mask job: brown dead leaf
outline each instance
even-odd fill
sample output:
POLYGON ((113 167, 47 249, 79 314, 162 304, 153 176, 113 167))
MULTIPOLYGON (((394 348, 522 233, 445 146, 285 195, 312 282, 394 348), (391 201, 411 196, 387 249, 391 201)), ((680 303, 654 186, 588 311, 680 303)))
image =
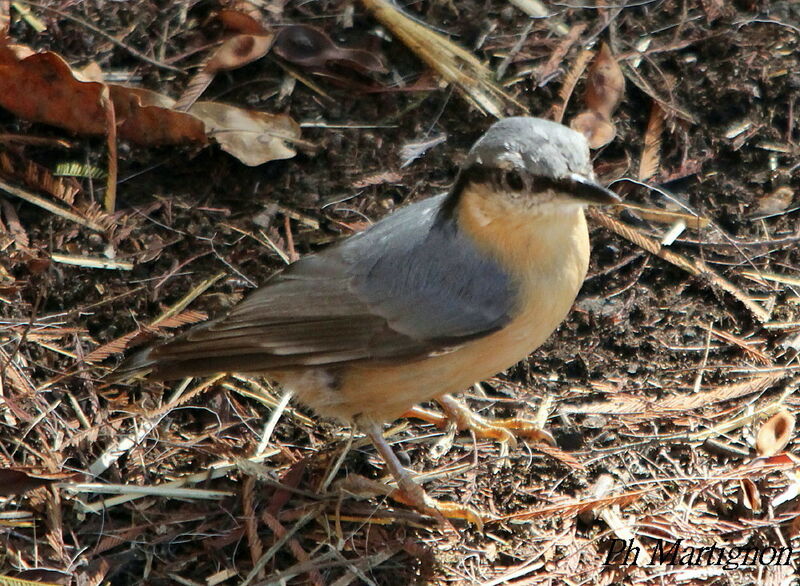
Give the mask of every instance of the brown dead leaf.
POLYGON ((31 48, 24 45, 16 45, 7 43, 8 39, 0 37, 0 46, 6 47, 16 58, 18 60, 22 60, 32 55, 36 54, 36 51, 31 48))
POLYGON ((175 101, 168 97, 148 90, 117 85, 110 85, 111 98, 114 104, 120 137, 142 145, 164 145, 192 143, 201 145, 208 143, 204 123, 192 115, 174 110, 175 101))
POLYGON ((73 178, 60 178, 54 177, 50 170, 11 151, 0 152, 0 175, 22 182, 25 186, 38 191, 42 191, 51 195, 69 205, 74 204, 75 197, 80 191, 80 184, 73 178))
POLYGON ((268 51, 272 43, 273 35, 238 35, 225 41, 210 59, 202 70, 189 81, 186 88, 174 106, 176 110, 183 111, 188 110, 210 85, 218 71, 234 69, 243 66, 264 56, 268 51))
POLYGON ((352 186, 356 189, 362 189, 366 187, 390 183, 397 183, 401 181, 403 177, 401 174, 395 172, 388 171, 366 176, 354 182, 352 186))
POLYGON ((271 114, 263 112, 251 111, 224 104, 213 102, 198 102, 191 107, 189 113, 205 122, 207 134, 219 143, 221 148, 247 165, 254 166, 273 160, 290 158, 296 155, 296 151, 288 145, 300 138, 300 127, 292 118, 284 114, 271 114))
POLYGON ((82 359, 89 364, 101 362, 112 355, 124 352, 128 347, 133 339, 140 335, 140 331, 134 331, 119 337, 97 348, 88 354, 82 359))
POLYGON ((570 124, 572 128, 584 134, 591 148, 595 149, 606 145, 616 136, 616 130, 610 117, 623 98, 625 83, 625 79, 621 69, 606 43, 603 43, 588 70, 584 100, 586 109, 573 119, 570 124))
POLYGON ((22 118, 61 127, 79 134, 102 135, 113 129, 113 119, 118 124, 120 137, 145 145, 179 144, 189 142, 205 144, 206 138, 202 122, 188 115, 172 110, 174 101, 167 97, 145 90, 85 81, 57 54, 50 52, 27 54, 31 51, 25 47, 1 46, 0 51, 0 105, 22 118), (104 93, 107 86, 110 91, 110 98, 114 106, 113 115, 107 105, 104 93))
POLYGON ((184 325, 193 324, 207 319, 207 314, 197 311, 189 310, 161 321, 157 327, 151 327, 127 333, 104 344, 96 348, 84 357, 84 362, 89 363, 98 363, 113 355, 122 353, 130 348, 131 342, 141 337, 145 337, 149 334, 159 331, 163 328, 175 328, 184 325))
POLYGON ((766 457, 772 456, 782 451, 792 438, 795 425, 795 417, 785 409, 782 409, 766 421, 759 430, 756 440, 756 450, 759 456, 766 457))
POLYGON ((186 88, 174 106, 175 110, 186 111, 197 101, 213 80, 217 72, 224 70, 231 70, 245 65, 263 57, 269 50, 275 36, 267 31, 255 17, 236 10, 222 10, 217 16, 226 29, 238 33, 223 42, 208 60, 202 70, 189 81, 186 88))
POLYGON ((558 70, 562 65, 564 59, 571 47, 575 44, 586 29, 586 23, 573 25, 566 36, 559 43, 553 51, 548 59, 547 63, 536 71, 535 75, 538 87, 544 86, 558 70))
POLYGON ((622 71, 607 44, 603 43, 588 72, 586 94, 584 100, 587 109, 600 113, 609 120, 614 111, 621 101, 624 93, 625 85, 625 79, 622 71))
POLYGON ((585 470, 585 465, 578 460, 571 454, 562 450, 555 445, 555 441, 550 437, 544 437, 537 438, 537 443, 533 449, 541 452, 560 462, 567 467, 576 470, 585 470))
POLYGON ((253 11, 253 15, 247 13, 243 11, 243 6, 238 9, 225 9, 221 10, 217 13, 217 17, 220 21, 226 30, 240 34, 263 35, 267 33, 267 31, 255 15, 257 15, 258 11, 253 11))
POLYGON ((99 64, 94 61, 92 61, 82 68, 74 71, 76 76, 83 81, 90 81, 102 83, 106 80, 99 64))
POLYGON ((570 123, 571 128, 583 134, 592 149, 596 149, 606 145, 612 141, 616 135, 616 130, 614 125, 608 120, 603 117, 600 113, 592 111, 584 111, 577 115, 570 123))
POLYGON ((268 51, 272 43, 273 36, 268 34, 258 35, 240 34, 225 41, 215 53, 206 65, 205 70, 211 74, 221 70, 230 70, 243 66, 264 56, 268 51))
POLYGON ((552 119, 557 122, 562 122, 564 113, 567 105, 582 74, 591 58, 593 57, 594 53, 588 49, 584 49, 567 72, 559 92, 560 102, 552 108, 552 119))
POLYGON ((314 27, 306 25, 291 25, 280 30, 275 39, 273 50, 277 55, 290 62, 313 70, 326 71, 331 64, 340 65, 361 72, 385 73, 387 69, 379 57, 373 53, 364 50, 343 48, 339 46, 324 32, 314 27))
POLYGON ((740 497, 741 503, 747 510, 757 514, 761 512, 762 508, 761 496, 756 484, 751 480, 746 478, 740 479, 740 497))
POLYGON ((20 60, 19 55, 25 55, 27 48, 0 46, 0 106, 27 120, 53 125, 80 134, 101 135, 106 133, 106 115, 102 100, 103 83, 82 81, 75 76, 67 63, 55 53, 49 52, 30 54, 20 60))

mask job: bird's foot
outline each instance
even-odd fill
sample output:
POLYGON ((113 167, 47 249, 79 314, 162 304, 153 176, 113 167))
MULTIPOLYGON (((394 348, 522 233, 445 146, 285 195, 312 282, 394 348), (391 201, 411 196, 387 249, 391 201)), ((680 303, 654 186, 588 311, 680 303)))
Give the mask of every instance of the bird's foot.
POLYGON ((473 412, 463 403, 452 396, 446 394, 436 399, 445 411, 445 415, 416 406, 407 412, 406 416, 419 418, 437 425, 445 425, 448 420, 453 421, 460 430, 468 429, 475 433, 478 438, 492 439, 509 444, 512 448, 516 446, 518 436, 554 445, 555 441, 551 435, 543 429, 534 421, 518 417, 499 419, 486 418, 473 412))
POLYGON ((434 499, 427 494, 416 482, 410 479, 414 486, 412 490, 405 488, 398 489, 390 495, 395 501, 411 506, 421 512, 435 518, 446 525, 452 526, 447 519, 462 519, 476 526, 479 531, 483 530, 484 518, 479 511, 469 506, 450 501, 445 501, 434 499))
POLYGON ((411 476, 403 479, 404 489, 393 487, 377 480, 372 480, 356 474, 351 474, 337 483, 339 489, 356 498, 369 498, 378 495, 388 496, 398 503, 412 507, 421 513, 432 517, 448 527, 453 527, 446 519, 462 519, 474 525, 481 531, 486 517, 472 507, 453 502, 436 500, 429 496, 411 476))
POLYGON ((389 471, 397 482, 398 489, 389 494, 393 499, 413 507, 422 513, 432 516, 445 526, 454 528, 447 519, 463 519, 476 525, 478 529, 482 530, 484 520, 480 513, 469 506, 447 501, 439 501, 430 497, 402 465, 391 447, 383 436, 380 425, 372 421, 362 420, 357 423, 372 441, 381 456, 386 463, 389 471))

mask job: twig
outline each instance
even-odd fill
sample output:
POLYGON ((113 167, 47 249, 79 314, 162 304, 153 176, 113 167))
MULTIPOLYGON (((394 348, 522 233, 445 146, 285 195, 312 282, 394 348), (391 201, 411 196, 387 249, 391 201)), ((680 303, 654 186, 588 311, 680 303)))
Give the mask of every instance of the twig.
POLYGON ((55 262, 88 268, 109 269, 124 270, 128 271, 134 268, 133 262, 123 261, 94 257, 79 256, 56 253, 50 255, 51 260, 55 262))
POLYGON ((666 249, 657 241, 645 236, 633 228, 595 209, 589 208, 590 217, 605 227, 647 251, 659 257, 693 275, 704 277, 714 286, 733 295, 761 322, 769 321, 770 312, 750 298, 736 286, 716 273, 700 259, 690 260, 681 255, 666 249))
POLYGON ((75 493, 84 492, 95 494, 128 494, 144 496, 157 496, 171 498, 213 500, 233 496, 234 492, 201 489, 181 488, 166 486, 145 486, 121 484, 81 483, 58 483, 58 487, 75 493))
MULTIPOLYGON (((188 484, 193 484, 210 480, 222 477, 226 475, 230 472, 238 469, 240 464, 235 462, 226 461, 210 465, 207 470, 190 475, 183 478, 160 485, 163 488, 178 488, 188 484)), ((85 503, 81 503, 82 508, 87 512, 98 513, 105 511, 113 507, 147 496, 143 494, 133 494, 129 492, 119 496, 89 504, 85 503)), ((249 462, 261 461, 274 456, 281 452, 276 449, 265 453, 257 458, 250 458, 249 462)))
POLYGON ((225 272, 221 272, 203 281, 190 291, 184 297, 153 321, 150 325, 155 326, 161 322, 183 311, 191 302, 225 276, 225 272))
POLYGON ((98 232, 103 232, 104 228, 100 225, 90 220, 76 214, 68 210, 45 199, 0 180, 0 189, 10 194, 53 213, 64 218, 89 228, 98 232))

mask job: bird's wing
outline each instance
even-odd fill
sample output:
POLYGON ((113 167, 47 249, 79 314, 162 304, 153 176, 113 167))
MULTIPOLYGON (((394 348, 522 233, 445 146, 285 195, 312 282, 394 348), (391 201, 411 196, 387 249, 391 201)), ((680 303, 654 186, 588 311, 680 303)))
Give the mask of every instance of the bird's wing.
POLYGON ((438 222, 436 216, 442 200, 439 196, 411 206, 393 214, 363 233, 315 255, 305 257, 274 277, 221 318, 195 328, 180 337, 152 349, 131 367, 151 367, 156 376, 167 378, 223 371, 260 371, 316 365, 330 365, 356 361, 391 361, 419 357, 453 348, 469 340, 489 334, 507 323, 513 310, 514 293, 512 283, 496 263, 480 254, 451 224, 438 222))

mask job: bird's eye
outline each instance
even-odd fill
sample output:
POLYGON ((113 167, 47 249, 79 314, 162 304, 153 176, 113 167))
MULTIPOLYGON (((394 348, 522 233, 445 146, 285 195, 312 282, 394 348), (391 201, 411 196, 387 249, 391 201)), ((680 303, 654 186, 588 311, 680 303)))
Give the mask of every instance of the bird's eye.
POLYGON ((510 170, 505 172, 504 177, 504 181, 507 186, 510 190, 517 191, 522 191, 524 188, 524 181, 521 175, 518 171, 514 170, 510 170))

